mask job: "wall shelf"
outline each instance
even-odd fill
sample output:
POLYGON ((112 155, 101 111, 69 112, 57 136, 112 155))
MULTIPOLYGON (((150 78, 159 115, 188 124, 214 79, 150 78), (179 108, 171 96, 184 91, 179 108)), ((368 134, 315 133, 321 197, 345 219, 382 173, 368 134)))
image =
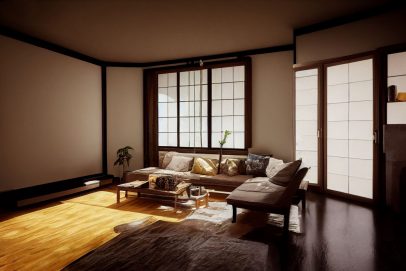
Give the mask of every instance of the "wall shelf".
POLYGON ((406 124, 406 102, 392 102, 387 104, 387 124, 406 124))
MULTIPOLYGON (((406 88, 406 52, 399 52, 399 53, 388 54, 388 86, 395 85, 399 94, 399 92, 403 92, 406 88)), ((406 102, 400 101, 393 102, 387 102, 387 124, 406 124, 406 102)))

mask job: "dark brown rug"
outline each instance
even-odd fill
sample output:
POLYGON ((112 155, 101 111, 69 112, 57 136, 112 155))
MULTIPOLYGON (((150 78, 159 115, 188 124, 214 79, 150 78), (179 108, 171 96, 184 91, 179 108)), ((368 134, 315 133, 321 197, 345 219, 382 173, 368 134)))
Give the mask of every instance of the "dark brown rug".
POLYGON ((201 227, 210 227, 210 222, 186 221, 180 223, 146 220, 118 229, 122 233, 105 244, 80 258, 63 269, 66 270, 150 270, 267 270, 268 246, 264 244, 220 235, 201 227))

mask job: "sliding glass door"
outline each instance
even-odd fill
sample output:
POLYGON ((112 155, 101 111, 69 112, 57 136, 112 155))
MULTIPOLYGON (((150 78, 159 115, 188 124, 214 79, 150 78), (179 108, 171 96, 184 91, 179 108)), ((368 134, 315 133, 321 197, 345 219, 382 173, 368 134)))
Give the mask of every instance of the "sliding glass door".
POLYGON ((377 104, 374 100, 374 83, 373 60, 372 56, 364 56, 355 58, 348 58, 339 62, 328 61, 310 66, 302 66, 295 70, 295 153, 296 159, 302 158, 304 165, 311 168, 305 179, 313 186, 317 186, 318 190, 367 201, 373 200, 374 192, 374 159, 376 152, 374 110, 377 104))
POLYGON ((373 138, 373 119, 374 106, 373 99, 374 95, 373 88, 373 58, 350 62, 343 64, 327 66, 326 71, 327 132, 326 169, 327 189, 329 190, 362 197, 372 199, 373 195, 373 138))
POLYGON ((295 73, 295 120, 295 127, 296 149, 295 153, 296 159, 301 158, 304 166, 311 167, 305 178, 305 180, 312 184, 319 185, 319 165, 319 119, 318 115, 319 109, 319 72, 317 68, 297 71, 295 73))

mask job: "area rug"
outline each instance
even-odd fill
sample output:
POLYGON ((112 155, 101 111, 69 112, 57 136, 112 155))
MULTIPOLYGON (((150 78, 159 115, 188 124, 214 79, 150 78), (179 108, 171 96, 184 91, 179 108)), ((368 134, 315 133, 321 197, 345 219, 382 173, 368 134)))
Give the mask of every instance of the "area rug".
MULTIPOLYGON (((205 221, 220 225, 226 225, 223 223, 228 222, 227 225, 229 226, 231 222, 232 210, 232 206, 227 204, 226 202, 210 202, 208 207, 195 210, 192 214, 184 220, 194 220, 205 221)), ((247 211, 243 209, 237 208, 237 223, 246 225, 250 225, 253 227, 258 227, 267 224, 282 228, 284 219, 283 215, 277 214, 269 214, 269 215, 262 213, 247 211)), ((301 233, 299 208, 292 204, 290 214, 289 231, 297 233, 301 233)))
POLYGON ((268 270, 268 246, 262 243, 216 235, 199 228, 183 224, 160 221, 139 229, 133 230, 127 230, 100 247, 90 252, 67 266, 63 270, 87 271, 94 270, 102 271, 119 270, 188 270, 192 271, 207 270, 268 270))
MULTIPOLYGON (((292 205, 291 208, 290 212, 289 225, 289 230, 296 233, 301 233, 300 220, 301 215, 300 215, 298 206, 296 205, 292 205)), ((270 214, 269 216, 268 223, 275 226, 283 228, 284 219, 283 215, 277 214, 270 214)))

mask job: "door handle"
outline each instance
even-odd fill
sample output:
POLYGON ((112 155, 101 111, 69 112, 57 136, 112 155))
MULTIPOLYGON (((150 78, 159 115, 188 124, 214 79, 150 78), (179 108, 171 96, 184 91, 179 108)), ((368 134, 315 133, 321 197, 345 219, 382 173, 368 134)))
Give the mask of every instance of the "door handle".
POLYGON ((378 132, 375 130, 373 133, 373 138, 374 144, 378 144, 379 143, 378 132))

